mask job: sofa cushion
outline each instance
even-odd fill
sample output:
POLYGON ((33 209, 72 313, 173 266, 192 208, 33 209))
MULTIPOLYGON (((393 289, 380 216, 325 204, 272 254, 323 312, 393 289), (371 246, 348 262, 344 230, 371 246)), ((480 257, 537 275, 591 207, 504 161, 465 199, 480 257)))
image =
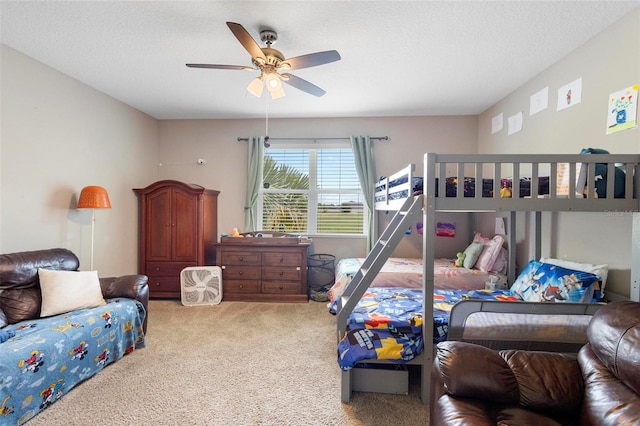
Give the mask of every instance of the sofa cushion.
POLYGON ((98 276, 97 271, 59 271, 40 269, 38 271, 42 296, 42 304, 40 316, 44 317, 69 312, 73 310, 102 306, 106 303, 103 297, 98 276))
POLYGON ((553 412, 561 416, 579 411, 584 387, 580 369, 575 355, 558 353, 517 350, 504 350, 498 352, 482 346, 463 342, 447 341, 437 344, 436 363, 436 372, 445 389, 446 393, 457 398, 469 398, 476 399, 481 396, 482 400, 505 405, 517 405, 535 410, 553 412))
POLYGON ((436 361, 437 371, 447 393, 456 397, 472 398, 482 395, 485 400, 509 404, 517 404, 519 400, 518 385, 515 376, 504 359, 497 352, 482 346, 456 341, 445 341, 437 345, 436 361))
POLYGON ((579 411, 584 390, 584 384, 579 366, 575 355, 571 354, 516 350, 504 350, 499 353, 505 360, 516 378, 520 395, 519 405, 543 412, 564 413, 574 413, 579 411))

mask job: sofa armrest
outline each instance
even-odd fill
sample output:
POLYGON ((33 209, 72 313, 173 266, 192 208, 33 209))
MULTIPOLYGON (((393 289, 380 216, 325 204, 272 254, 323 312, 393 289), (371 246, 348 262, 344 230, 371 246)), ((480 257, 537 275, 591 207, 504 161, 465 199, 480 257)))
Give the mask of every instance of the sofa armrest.
POLYGON ((8 320, 6 315, 0 306, 0 329, 8 325, 8 320))
POLYGON ((148 288, 148 277, 145 275, 124 275, 119 277, 104 277, 100 278, 100 283, 103 295, 106 298, 124 297, 138 300, 142 303, 145 309, 144 332, 146 333, 148 314, 149 291, 148 288))

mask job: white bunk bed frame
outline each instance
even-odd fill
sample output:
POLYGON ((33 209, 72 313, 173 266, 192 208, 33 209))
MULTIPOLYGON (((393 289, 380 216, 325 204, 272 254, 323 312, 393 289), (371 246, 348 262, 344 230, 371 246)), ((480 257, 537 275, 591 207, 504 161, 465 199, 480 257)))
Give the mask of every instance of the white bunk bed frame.
MULTIPOLYGON (((632 215, 632 232, 630 300, 640 301, 640 193, 640 154, 620 155, 616 154, 564 155, 470 155, 425 153, 424 158, 423 195, 414 197, 412 192, 415 167, 410 165, 399 172, 380 181, 376 187, 376 210, 396 210, 395 215, 371 251, 337 303, 337 340, 343 337, 347 327, 347 320, 356 305, 401 239, 408 225, 422 219, 423 223, 423 331, 424 351, 406 364, 421 366, 421 400, 428 405, 430 393, 430 374, 434 351, 433 336, 433 300, 434 280, 433 272, 435 242, 435 211, 466 212, 508 212, 508 243, 510 248, 515 248, 515 212, 535 212, 533 239, 535 258, 541 257, 541 212, 622 212, 626 215, 632 215), (568 165, 569 182, 586 182, 584 199, 571 188, 566 195, 557 193, 557 174, 560 166, 568 165), (530 194, 538 194, 538 176, 549 176, 549 195, 520 198, 520 176, 531 176, 530 194), (595 166, 599 163, 607 164, 607 198, 595 198, 595 166), (621 167, 625 172, 625 198, 614 198, 615 166, 621 167), (505 167, 512 171, 512 193, 516 196, 509 198, 500 198, 500 187, 505 167), (472 168, 477 188, 474 197, 464 197, 464 180, 472 168), (482 179, 488 172, 493 179, 493 197, 482 197, 482 179), (446 179, 449 175, 457 178, 456 197, 446 197, 446 179), (390 188, 389 183, 403 176, 408 176, 405 183, 390 188), (453 167, 455 172, 447 172, 453 167)), ((508 310, 514 313, 546 314, 551 311, 537 309, 527 302, 503 304, 487 303, 480 304, 489 310, 493 307, 503 313, 508 310)), ((353 390, 363 390, 353 386, 355 368, 342 372, 341 400, 349 403, 353 390)), ((384 389, 389 376, 382 369, 380 379, 366 379, 375 383, 369 389, 384 389)), ((509 284, 515 280, 515 250, 509 249, 509 284)), ((570 314, 591 315, 598 307, 577 307, 570 314)), ((365 360, 366 364, 393 364, 384 360, 365 360)))

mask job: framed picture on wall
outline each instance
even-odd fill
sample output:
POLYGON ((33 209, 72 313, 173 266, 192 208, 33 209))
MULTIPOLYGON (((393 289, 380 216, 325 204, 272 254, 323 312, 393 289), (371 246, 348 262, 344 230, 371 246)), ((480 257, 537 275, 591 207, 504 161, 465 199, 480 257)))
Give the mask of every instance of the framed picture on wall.
POLYGON ((607 134, 609 134, 636 127, 637 123, 638 84, 634 85, 618 91, 611 94, 609 98, 607 121, 607 134))

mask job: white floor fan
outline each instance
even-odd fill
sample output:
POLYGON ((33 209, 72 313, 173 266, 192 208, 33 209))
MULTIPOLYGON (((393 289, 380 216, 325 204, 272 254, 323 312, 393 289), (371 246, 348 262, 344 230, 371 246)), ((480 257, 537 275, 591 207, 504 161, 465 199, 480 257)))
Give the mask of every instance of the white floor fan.
POLYGON ((215 305, 220 303, 222 299, 222 285, 221 268, 217 266, 197 266, 195 267, 188 267, 182 270, 180 275, 181 283, 181 301, 184 306, 200 306, 215 305))

